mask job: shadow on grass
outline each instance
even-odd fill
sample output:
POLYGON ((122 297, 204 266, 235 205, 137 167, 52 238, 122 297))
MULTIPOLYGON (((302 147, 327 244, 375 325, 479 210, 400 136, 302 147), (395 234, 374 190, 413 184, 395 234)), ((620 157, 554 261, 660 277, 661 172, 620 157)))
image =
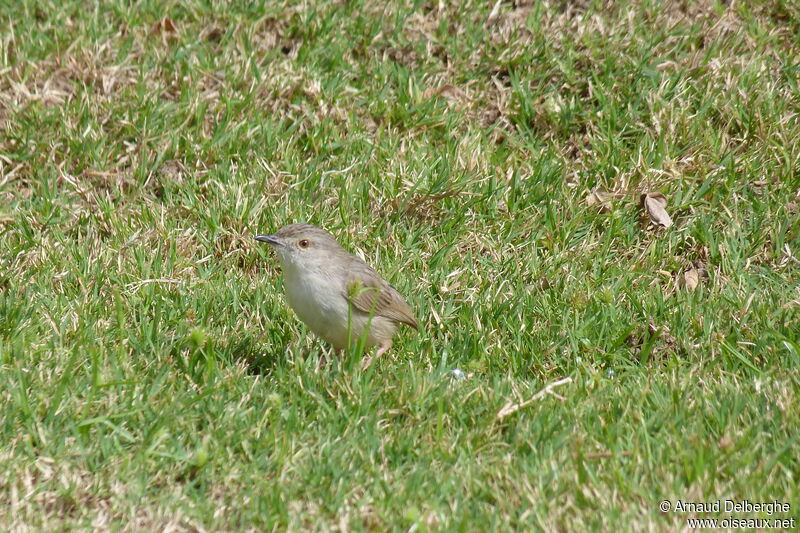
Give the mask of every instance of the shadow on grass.
POLYGON ((286 351, 282 347, 276 346, 268 346, 260 342, 256 338, 248 336, 230 339, 227 345, 221 349, 221 353, 227 354, 231 362, 242 362, 246 364, 249 373, 257 375, 270 376, 279 366, 283 364, 286 358, 286 351))
POLYGON ((260 337, 246 335, 242 336, 238 335, 226 339, 220 338, 214 339, 206 330, 194 329, 185 335, 172 341, 170 351, 179 370, 199 384, 203 383, 211 376, 215 375, 219 367, 243 363, 250 374, 269 376, 286 360, 285 350, 280 347, 265 345, 260 337))

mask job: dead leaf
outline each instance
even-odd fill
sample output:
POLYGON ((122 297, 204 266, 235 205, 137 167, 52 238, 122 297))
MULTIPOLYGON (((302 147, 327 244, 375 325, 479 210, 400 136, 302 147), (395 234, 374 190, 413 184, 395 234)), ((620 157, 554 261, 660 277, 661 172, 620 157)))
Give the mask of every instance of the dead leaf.
POLYGON ((611 207, 611 200, 624 198, 625 194, 617 192, 610 192, 600 185, 592 191, 585 199, 588 206, 598 205, 601 212, 605 213, 609 211, 611 207))
POLYGON ((446 84, 434 89, 429 89, 424 92, 423 97, 427 99, 436 96, 442 96, 450 100, 461 100, 469 102, 471 99, 465 92, 451 84, 446 84))
POLYGON ((667 228, 671 226, 673 222, 666 210, 667 201, 665 196, 660 193, 657 192, 651 193, 642 194, 640 198, 641 205, 646 211, 652 221, 667 228))
POLYGON ((610 210, 610 202, 612 195, 602 187, 597 187, 588 195, 585 200, 588 206, 599 205, 600 211, 602 212, 606 212, 610 210))
POLYGON ((719 448, 723 450, 730 448, 735 444, 728 434, 724 434, 718 443, 719 448))
POLYGON ((694 268, 690 268, 684 272, 683 277, 683 288, 689 291, 692 291, 696 289, 699 283, 700 279, 700 272, 694 268))
POLYGON ((678 284, 679 288, 689 291, 695 290, 699 285, 702 280, 708 278, 708 272, 706 266, 702 262, 698 261, 688 267, 683 273, 678 280, 678 284))
POLYGON ((162 33, 177 33, 177 28, 173 20, 169 18, 165 17, 155 22, 151 27, 150 31, 150 35, 162 33))

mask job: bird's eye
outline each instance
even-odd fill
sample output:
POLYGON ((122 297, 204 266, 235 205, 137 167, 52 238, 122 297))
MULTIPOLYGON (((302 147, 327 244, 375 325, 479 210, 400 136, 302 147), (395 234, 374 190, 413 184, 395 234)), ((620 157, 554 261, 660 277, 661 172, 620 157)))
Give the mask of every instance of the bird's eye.
POLYGON ((308 240, 304 239, 302 240, 300 240, 299 243, 298 243, 301 248, 307 248, 309 245, 310 244, 308 240))

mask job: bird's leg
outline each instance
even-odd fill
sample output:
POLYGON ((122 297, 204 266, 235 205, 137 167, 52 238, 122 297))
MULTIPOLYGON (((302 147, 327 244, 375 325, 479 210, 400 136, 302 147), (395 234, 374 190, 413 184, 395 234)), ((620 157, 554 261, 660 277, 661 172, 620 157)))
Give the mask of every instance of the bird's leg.
MULTIPOLYGON (((321 370, 328 365, 328 359, 325 352, 323 352, 320 357, 317 370, 321 370)), ((341 360, 344 349, 335 349, 334 347, 334 352, 336 357, 341 360)))
POLYGON ((363 361, 362 366, 362 370, 366 370, 371 364, 374 359, 376 359, 388 351, 392 346, 392 342, 391 338, 382 342, 374 356, 368 357, 363 361))
POLYGON ((328 361, 325 352, 322 352, 322 353, 319 360, 317 370, 321 370, 327 365, 328 361))

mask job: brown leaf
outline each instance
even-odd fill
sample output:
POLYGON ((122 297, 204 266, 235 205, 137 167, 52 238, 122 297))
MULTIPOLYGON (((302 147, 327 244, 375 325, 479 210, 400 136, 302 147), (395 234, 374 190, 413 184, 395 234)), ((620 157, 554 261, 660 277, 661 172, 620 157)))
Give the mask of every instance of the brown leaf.
POLYGON ((700 284, 704 280, 708 278, 708 271, 706 265, 701 261, 695 261, 685 269, 683 273, 677 275, 677 282, 678 288, 689 291, 695 290, 700 284))
POLYGON ((611 206, 611 200, 624 198, 626 194, 619 192, 610 192, 601 186, 597 186, 585 199, 588 206, 598 205, 601 212, 605 213, 609 211, 611 206))
POLYGON ((596 187, 585 199, 588 206, 599 205, 601 212, 607 212, 610 208, 610 200, 613 196, 602 187, 596 187))
POLYGON ((699 283, 700 279, 700 272, 694 268, 690 268, 684 272, 683 277, 683 286, 686 290, 691 291, 695 290, 699 283))
POLYGON ((170 18, 164 17, 154 23, 151 27, 150 31, 150 35, 162 33, 176 33, 177 29, 174 21, 170 18))
POLYGON ((641 205, 646 211, 652 221, 667 228, 671 226, 673 222, 666 210, 667 201, 665 196, 660 193, 657 192, 651 193, 642 194, 640 198, 641 205))

